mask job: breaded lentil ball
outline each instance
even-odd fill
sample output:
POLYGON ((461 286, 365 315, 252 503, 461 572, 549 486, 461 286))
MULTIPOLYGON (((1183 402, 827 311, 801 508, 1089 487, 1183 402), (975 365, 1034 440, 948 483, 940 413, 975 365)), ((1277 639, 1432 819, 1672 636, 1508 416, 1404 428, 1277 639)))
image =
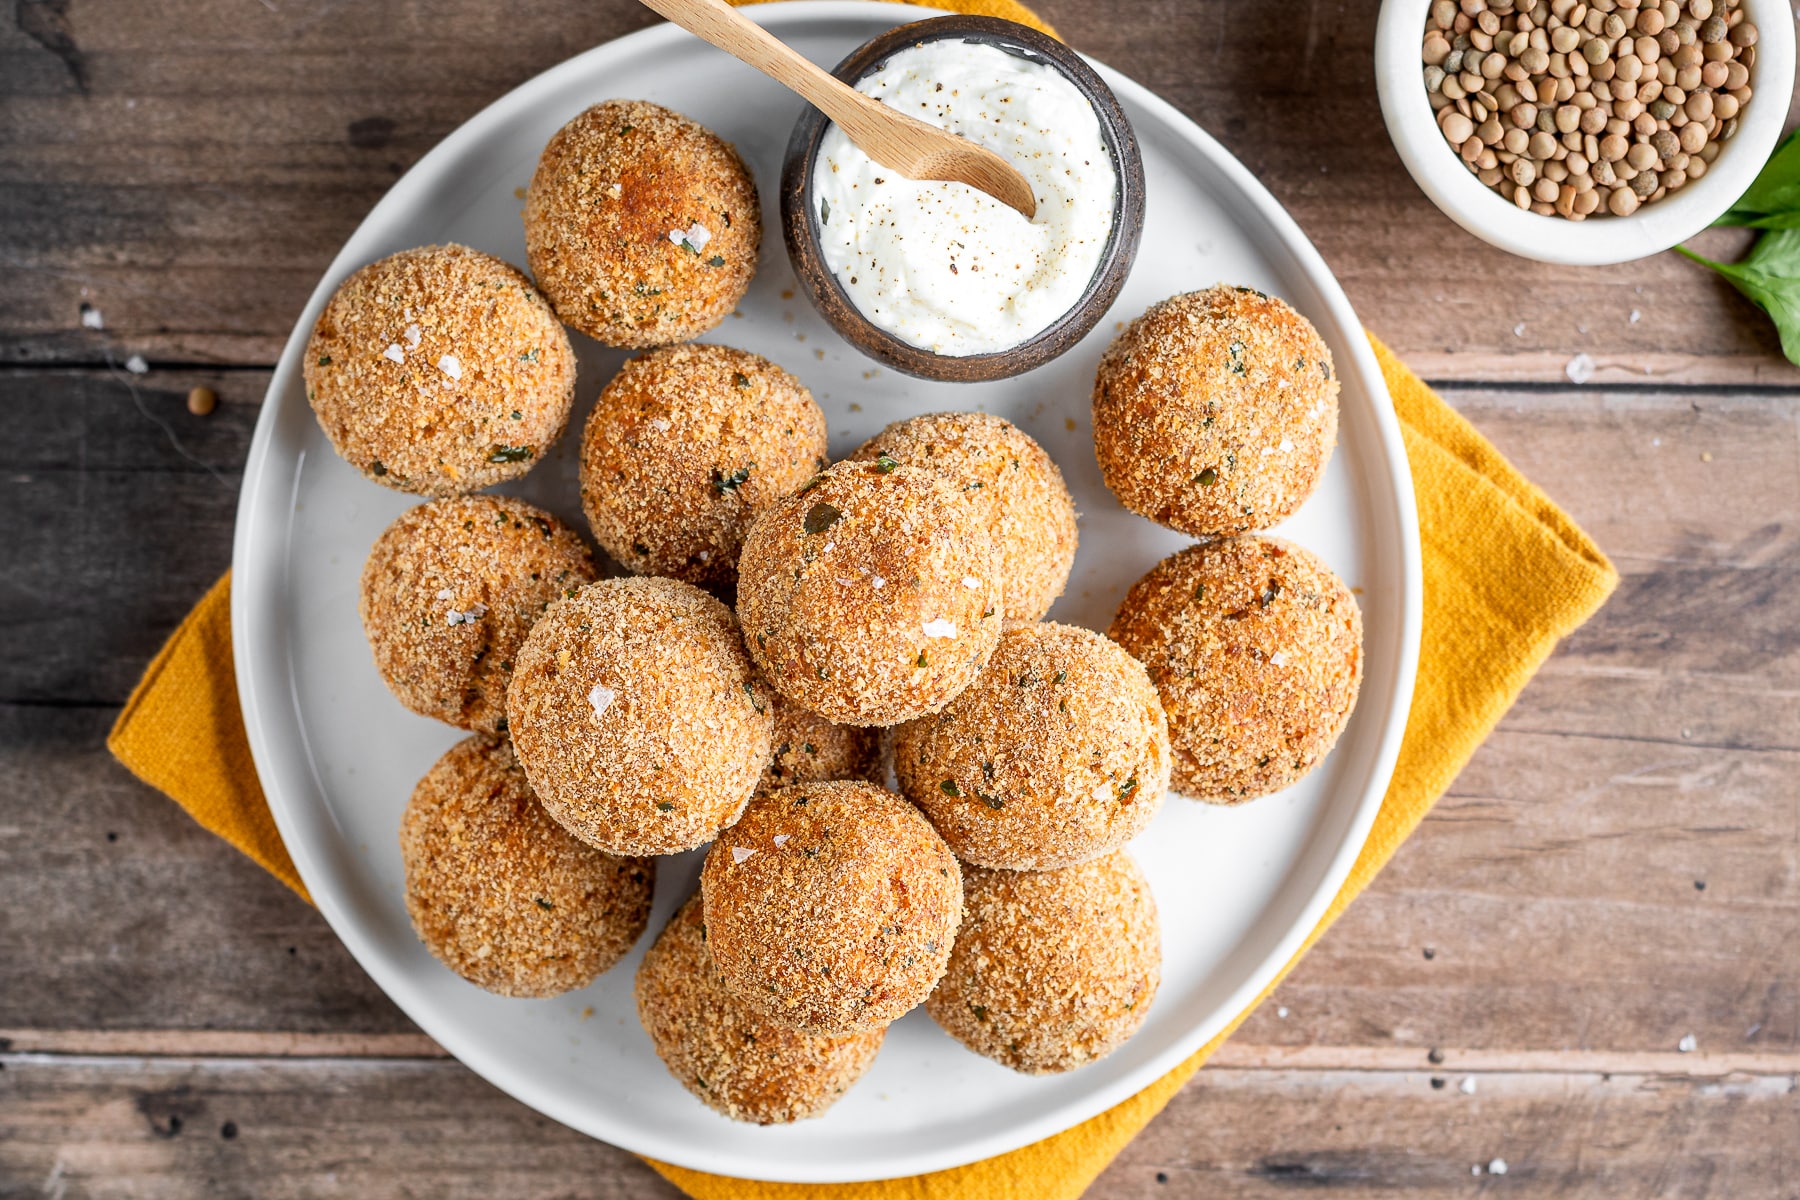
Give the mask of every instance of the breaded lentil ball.
POLYGON ((530 268, 563 321, 607 345, 649 348, 688 340, 715 326, 737 306, 756 271, 761 233, 760 207, 754 179, 732 146, 689 118, 645 101, 609 100, 584 111, 559 130, 545 147, 528 189, 523 215, 530 268))
POLYGON ((824 413, 795 377, 758 355, 720 345, 686 344, 656 350, 627 362, 602 391, 586 425, 581 462, 582 501, 597 540, 612 557, 637 573, 672 576, 697 584, 731 585, 744 536, 755 517, 824 468, 827 445, 824 413))
POLYGON ((1174 757, 1173 787, 1192 799, 1233 805, 1289 786, 1318 765, 1336 743, 1355 704, 1361 679, 1362 623, 1358 604, 1347 586, 1317 556, 1299 546, 1276 538, 1247 536, 1192 546, 1162 561, 1129 589, 1108 634, 1145 664, 1166 708, 1174 757))
POLYGON ((759 516, 746 539, 739 564, 738 610, 751 654, 784 697, 834 722, 864 725, 891 725, 940 709, 974 679, 994 649, 1002 624, 1003 590, 999 559, 981 516, 948 477, 927 469, 894 464, 841 462, 759 516))
POLYGON ((637 973, 635 990, 638 1015, 657 1052, 676 1080, 711 1108, 733 1119, 765 1125, 792 1122, 820 1115, 869 1069, 885 1037, 885 1026, 846 1036, 810 1035, 770 1021, 747 1008, 729 989, 709 954, 701 897, 695 894, 674 916, 645 955, 637 973))
POLYGON ((719 835, 700 874, 709 949, 726 983, 751 1012, 803 1031, 841 1035, 880 1028, 921 1003, 941 976, 953 945, 962 909, 961 872, 954 856, 918 810, 890 791, 862 781, 799 784, 753 801, 739 822, 719 835))
POLYGON ((378 670, 394 695, 411 711, 466 729, 490 733, 506 731, 505 699, 517 652, 548 605, 593 581, 596 567, 580 535, 548 513, 511 497, 479 495, 435 500, 404 512, 377 540, 361 573, 359 610, 378 670))
POLYGON ((405 902, 416 931, 435 957, 467 980, 498 995, 545 998, 583 987, 619 960, 643 932, 650 913, 655 869, 653 860, 613 856, 580 842, 549 817, 538 803, 508 741, 476 735, 454 745, 419 782, 401 819, 400 840, 406 880, 405 902))
POLYGON ((463 494, 526 474, 563 432, 573 400, 576 363, 566 332, 547 303, 522 273, 494 256, 454 244, 403 251, 363 267, 341 283, 314 325, 302 363, 307 395, 319 422, 338 454, 369 478, 396 490, 431 496, 463 494))
POLYGON ((772 721, 768 693, 745 654, 735 621, 726 606, 692 585, 660 577, 603 580, 550 607, 521 648, 508 698, 509 720, 518 755, 547 811, 583 841, 617 854, 669 854, 701 846, 738 817, 769 759, 772 721))
POLYGON ((1247 288, 1222 286, 1176 296, 1153 306, 1117 336, 1101 360, 1093 393, 1094 448, 1106 484, 1125 507, 1166 526, 1197 536, 1214 536, 1270 527, 1295 512, 1316 487, 1336 442, 1338 387, 1329 350, 1310 322, 1281 300, 1247 288))
POLYGON ((1143 1023, 1160 983, 1162 957, 1157 909, 1146 879, 1128 853, 1118 851, 1082 865, 1041 872, 966 869, 964 919, 948 969, 927 1003, 927 1011, 942 1028, 973 1051, 1025 1074, 1064 1072, 1105 1057, 1128 1039, 1143 1023))
POLYGON ((885 781, 880 731, 873 728, 835 724, 801 708, 777 694, 772 694, 773 722, 772 755, 756 788, 759 797, 792 784, 838 780, 863 780, 877 784, 885 781))
POLYGON ((1142 664, 1101 634, 1067 625, 1044 623, 1009 627, 981 676, 942 711, 899 726, 895 734, 894 763, 901 791, 924 811, 954 852, 968 863, 1019 870, 1040 870, 1070 866, 1102 856, 1139 834, 1159 810, 1170 775, 1171 750, 1162 706, 1142 664))
POLYGON ((977 508, 994 538, 1004 580, 1004 616, 1010 621, 1034 621, 1042 618, 1065 588, 1077 548, 1076 508, 1058 467, 1038 443, 1006 419, 986 413, 952 412, 922 416, 891 424, 850 456, 859 461, 877 461, 883 456, 908 465, 931 468, 948 475, 977 508))

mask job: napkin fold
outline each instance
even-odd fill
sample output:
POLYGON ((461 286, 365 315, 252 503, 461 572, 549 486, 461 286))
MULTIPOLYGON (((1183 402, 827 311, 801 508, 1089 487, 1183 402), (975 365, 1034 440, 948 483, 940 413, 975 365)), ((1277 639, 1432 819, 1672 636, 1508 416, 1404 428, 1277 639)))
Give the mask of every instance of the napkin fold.
MULTIPOLYGON (((1367 885, 1421 820, 1559 641, 1599 608, 1618 581, 1611 563, 1574 522, 1379 342, 1371 338, 1402 427, 1417 499, 1423 550, 1424 613, 1420 662, 1412 707, 1393 778, 1371 833, 1349 878, 1317 927, 1258 1004, 1367 885)), ((276 829, 255 774, 235 687, 227 574, 210 589, 153 660, 108 737, 109 750, 140 779, 173 798, 203 827, 225 839, 305 898, 307 893, 276 829)), ((1247 1017, 1254 1004, 1214 1039, 1146 1090, 1070 1130, 992 1159, 911 1178, 841 1185, 777 1184, 710 1175, 651 1160, 649 1165, 697 1200, 1074 1200, 1247 1017)))

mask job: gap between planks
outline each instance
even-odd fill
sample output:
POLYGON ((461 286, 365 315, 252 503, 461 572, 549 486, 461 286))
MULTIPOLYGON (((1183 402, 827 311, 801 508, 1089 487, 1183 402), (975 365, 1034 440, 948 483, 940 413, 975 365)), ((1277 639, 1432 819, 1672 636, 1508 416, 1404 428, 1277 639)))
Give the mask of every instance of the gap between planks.
MULTIPOLYGON (((1663 1051, 1600 1051, 1441 1049, 1442 1063, 1431 1063, 1417 1047, 1273 1046, 1228 1043, 1209 1059, 1208 1069, 1340 1072, 1405 1072, 1439 1074, 1489 1074, 1652 1075, 1706 1078, 1733 1076, 1800 1076, 1800 1052, 1719 1053, 1663 1051)), ((0 1059, 74 1057, 286 1059, 444 1059, 450 1055, 423 1033, 369 1034, 229 1031, 0 1029, 0 1059)))

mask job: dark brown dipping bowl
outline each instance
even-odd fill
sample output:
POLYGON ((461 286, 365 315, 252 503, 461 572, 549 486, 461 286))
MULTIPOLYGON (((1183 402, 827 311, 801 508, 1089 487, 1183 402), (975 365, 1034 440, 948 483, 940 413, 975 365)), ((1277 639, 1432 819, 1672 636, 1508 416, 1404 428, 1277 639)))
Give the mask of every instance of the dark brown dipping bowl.
POLYGON ((1066 45, 1027 27, 999 18, 953 15, 901 25, 871 40, 842 61, 832 73, 853 85, 897 51, 934 40, 957 39, 986 44, 1059 71, 1083 93, 1097 115, 1117 180, 1113 229, 1097 269, 1079 301, 1057 321, 1020 345, 999 352, 961 357, 941 355, 903 341, 867 320, 845 293, 824 260, 818 240, 812 182, 814 164, 829 121, 819 110, 808 105, 792 133, 784 161, 780 200, 785 242, 800 285, 822 316, 847 340, 866 354, 898 370, 918 377, 955 382, 973 382, 1009 377, 1036 368, 1067 351, 1099 322, 1119 293, 1134 260, 1142 228, 1144 204, 1144 170, 1135 136, 1117 99, 1097 73, 1066 45))

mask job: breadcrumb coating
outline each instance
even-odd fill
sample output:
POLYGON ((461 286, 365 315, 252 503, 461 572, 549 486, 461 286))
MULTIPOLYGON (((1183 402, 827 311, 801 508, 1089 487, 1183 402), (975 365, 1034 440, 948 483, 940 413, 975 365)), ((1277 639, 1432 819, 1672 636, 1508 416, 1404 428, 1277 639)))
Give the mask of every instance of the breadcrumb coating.
POLYGON ((547 512, 509 497, 481 495, 435 500, 404 512, 377 540, 362 570, 358 610, 378 669, 393 694, 411 711, 466 729, 489 733, 506 731, 505 699, 516 655, 534 624, 553 601, 576 591, 596 578, 595 564, 580 535, 547 512))
POLYGON ((951 477, 993 534, 1004 580, 1004 616, 1010 621, 1036 621, 1045 615, 1065 588, 1077 549, 1077 513, 1060 469, 1039 444, 1012 423, 989 413, 951 412, 921 416, 892 424, 849 456, 858 461, 878 461, 883 455, 904 464, 935 469, 951 477))
POLYGON ((1196 536, 1215 536, 1271 527, 1295 512, 1315 489, 1336 443, 1339 386, 1328 347, 1308 321, 1283 301, 1247 288, 1220 285, 1155 304, 1115 338, 1099 363, 1092 406, 1096 456, 1106 484, 1125 507, 1156 522, 1196 536))
POLYGON ((405 902, 416 931, 433 955, 472 984, 508 997, 549 997, 585 986, 624 956, 644 930, 650 913, 655 870, 654 860, 619 857, 594 849, 571 836, 541 809, 507 741, 476 735, 454 745, 419 782, 401 819, 400 842, 405 871, 405 902))
POLYGON ((1097 633, 1059 623, 1009 627, 983 673, 943 711, 902 725, 895 732, 894 763, 901 792, 922 809, 960 859, 980 866, 1032 870, 1066 867, 1105 855, 1142 832, 1160 808, 1170 775, 1171 749, 1162 706, 1143 666, 1123 649, 1097 633))
POLYGON ((961 872, 954 856, 918 810, 890 791, 865 782, 829 782, 796 785, 752 802, 739 822, 721 834, 708 854, 700 876, 709 948, 724 980, 747 1008, 782 1024, 812 1033, 847 1034, 880 1028, 921 1003, 943 973, 962 910, 961 872))
POLYGON ((1004 598, 1000 566, 989 532, 948 475, 891 462, 838 462, 765 512, 750 529, 739 563, 739 609, 749 650, 774 687, 786 698, 834 722, 886 726, 936 711, 953 699, 981 671, 999 638, 1004 598))
POLYGON ((657 1052, 677 1081, 710 1107, 732 1119, 764 1125, 788 1123, 821 1115, 870 1067, 885 1037, 886 1027, 838 1037, 804 1033, 770 1021, 748 1010, 730 991, 709 954, 701 897, 696 894, 675 914, 643 958, 636 977, 635 995, 639 1017, 657 1052))
POLYGON ((686 341, 714 327, 738 305, 756 271, 761 233, 760 205, 754 179, 733 147, 691 119, 646 101, 609 100, 585 110, 557 132, 545 148, 527 191, 524 215, 528 262, 539 284, 564 322, 610 346, 644 348, 686 341))
POLYGON ((373 481, 396 490, 431 496, 463 495, 527 473, 563 432, 573 400, 576 363, 567 335, 550 306, 521 272, 496 257, 453 243, 404 251, 363 267, 342 282, 315 323, 302 364, 308 398, 323 430, 339 455, 373 481))
POLYGON ((758 797, 794 784, 840 780, 860 780, 880 784, 886 780, 880 729, 831 723, 776 694, 772 693, 774 721, 771 758, 757 786, 758 797))
POLYGON ((1245 536, 1192 546, 1162 561, 1130 588, 1108 634, 1146 665, 1167 713, 1174 758, 1173 787, 1189 797, 1217 804, 1235 804, 1288 787, 1316 767, 1335 745, 1355 705, 1362 674, 1362 620, 1354 595, 1320 558, 1296 544, 1270 537, 1245 536))
POLYGON ((1158 914, 1147 880, 1129 854, 1119 851, 1082 865, 1042 872, 966 869, 964 920, 947 971, 925 1006, 935 1022, 971 1050, 1025 1074, 1043 1074, 1070 1070, 1100 1059, 1118 1048, 1142 1025, 1159 986, 1162 960, 1158 914))
POLYGON ((597 540, 606 552, 635 573, 671 576, 702 585, 731 586, 744 536, 756 517, 825 467, 827 446, 825 416, 804 386, 792 375, 758 355, 724 346, 684 343, 631 359, 602 391, 586 425, 581 458, 581 500, 597 540))
POLYGON ((749 661, 730 610, 698 588, 670 579, 641 577, 600 581, 553 605, 535 626, 518 655, 507 710, 518 755, 547 811, 580 839, 616 854, 668 854, 699 847, 739 817, 769 759, 772 722, 768 692, 749 661))

